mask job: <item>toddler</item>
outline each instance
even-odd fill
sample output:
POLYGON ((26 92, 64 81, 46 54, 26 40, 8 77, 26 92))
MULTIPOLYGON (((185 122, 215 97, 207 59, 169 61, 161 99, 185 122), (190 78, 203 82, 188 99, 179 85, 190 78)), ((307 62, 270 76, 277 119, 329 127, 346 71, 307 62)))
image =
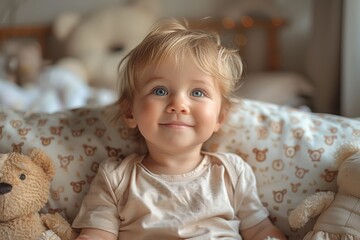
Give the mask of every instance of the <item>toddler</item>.
POLYGON ((208 32, 189 28, 186 22, 172 19, 161 20, 138 46, 131 51, 120 63, 120 97, 117 103, 117 117, 121 119, 131 128, 136 130, 148 149, 146 154, 132 154, 121 160, 113 158, 108 159, 101 163, 97 174, 74 222, 73 227, 82 229, 78 239, 136 240, 145 239, 164 240, 181 239, 263 239, 270 237, 285 239, 284 235, 270 222, 267 209, 263 206, 257 193, 255 176, 250 166, 237 155, 228 153, 210 153, 202 150, 203 143, 219 130, 231 107, 231 93, 241 76, 242 64, 238 51, 222 47, 218 36, 208 32))

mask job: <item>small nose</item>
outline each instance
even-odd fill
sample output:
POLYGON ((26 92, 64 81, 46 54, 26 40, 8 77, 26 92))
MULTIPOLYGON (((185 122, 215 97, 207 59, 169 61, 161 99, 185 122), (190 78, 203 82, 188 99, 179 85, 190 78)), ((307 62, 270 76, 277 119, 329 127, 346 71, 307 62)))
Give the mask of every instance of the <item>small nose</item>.
POLYGON ((170 101, 170 102, 167 107, 166 112, 169 113, 177 113, 184 114, 186 115, 190 113, 190 109, 189 109, 187 101, 186 101, 185 97, 179 96, 173 96, 170 101))
POLYGON ((7 194, 5 193, 11 192, 12 188, 12 186, 10 184, 6 183, 0 183, 0 195, 7 194))

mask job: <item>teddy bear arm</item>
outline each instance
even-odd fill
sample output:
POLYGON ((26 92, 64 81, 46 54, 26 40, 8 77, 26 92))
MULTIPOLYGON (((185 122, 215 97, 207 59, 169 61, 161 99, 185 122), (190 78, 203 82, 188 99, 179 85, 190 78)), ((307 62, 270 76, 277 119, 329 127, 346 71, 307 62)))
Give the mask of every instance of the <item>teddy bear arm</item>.
POLYGON ((54 213, 56 214, 43 214, 42 213, 41 218, 44 224, 47 228, 51 230, 63 240, 72 240, 76 239, 77 235, 76 233, 71 226, 59 213, 54 213))
POLYGON ((335 194, 333 192, 327 191, 329 192, 319 192, 309 196, 304 200, 290 213, 289 218, 289 223, 291 227, 291 228, 296 229, 302 228, 309 220, 309 219, 317 216, 320 214, 329 207, 332 202, 333 202, 335 194))

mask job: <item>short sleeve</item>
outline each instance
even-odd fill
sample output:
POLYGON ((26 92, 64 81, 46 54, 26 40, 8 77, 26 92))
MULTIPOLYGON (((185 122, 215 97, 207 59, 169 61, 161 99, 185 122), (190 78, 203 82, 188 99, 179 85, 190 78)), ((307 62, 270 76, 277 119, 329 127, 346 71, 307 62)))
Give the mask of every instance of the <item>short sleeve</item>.
POLYGON ((265 219, 269 216, 269 212, 263 205, 258 194, 255 175, 253 171, 249 165, 238 156, 233 154, 228 154, 230 155, 229 159, 234 166, 236 173, 238 179, 237 180, 234 189, 234 206, 237 217, 240 219, 240 228, 241 230, 249 228, 257 224, 265 219))
POLYGON ((120 218, 118 213, 117 204, 117 200, 108 178, 109 169, 114 169, 120 163, 110 159, 103 162, 100 166, 97 174, 94 178, 91 184, 89 191, 85 197, 83 201, 79 212, 74 221, 72 226, 75 228, 92 228, 104 230, 112 233, 117 236, 118 234, 120 223, 120 218))

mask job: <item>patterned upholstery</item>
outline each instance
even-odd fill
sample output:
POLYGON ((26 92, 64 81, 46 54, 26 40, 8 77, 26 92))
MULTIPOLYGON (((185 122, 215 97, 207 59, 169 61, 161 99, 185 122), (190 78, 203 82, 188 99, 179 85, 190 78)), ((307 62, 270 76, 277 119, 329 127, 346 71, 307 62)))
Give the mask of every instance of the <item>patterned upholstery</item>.
MULTIPOLYGON (((337 170, 332 166, 334 162, 334 154, 340 144, 349 141, 360 142, 360 121, 332 115, 310 113, 267 103, 244 99, 231 113, 225 125, 204 146, 205 150, 212 151, 225 151, 237 153, 253 167, 257 180, 258 190, 263 203, 270 210, 272 220, 292 239, 296 239, 304 234, 307 229, 311 228, 311 224, 297 232, 293 232, 288 226, 287 217, 290 211, 308 195, 320 190, 335 190, 337 170)), ((93 178, 101 161, 109 156, 117 156, 126 155, 134 151, 144 151, 137 142, 131 139, 125 126, 118 124, 115 129, 107 120, 106 113, 108 107, 88 108, 83 108, 50 114, 40 113, 29 114, 0 107, 0 153, 15 151, 26 153, 33 148, 42 148, 52 157, 57 168, 57 173, 52 183, 49 201, 44 211, 51 212, 59 212, 72 221, 93 178)))

